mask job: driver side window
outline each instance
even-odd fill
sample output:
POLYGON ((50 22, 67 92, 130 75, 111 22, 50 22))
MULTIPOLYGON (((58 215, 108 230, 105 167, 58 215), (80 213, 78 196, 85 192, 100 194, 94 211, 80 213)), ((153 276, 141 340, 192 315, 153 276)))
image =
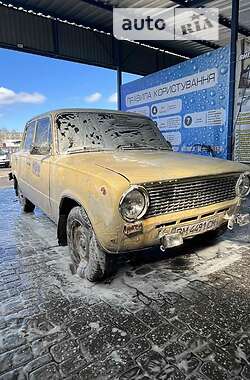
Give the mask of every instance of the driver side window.
POLYGON ((30 151, 33 142, 35 127, 35 121, 34 121, 27 125, 25 133, 24 141, 23 145, 23 149, 25 152, 30 151))
POLYGON ((50 117, 46 117, 38 120, 37 119, 36 132, 35 139, 34 143, 35 147, 39 148, 43 148, 50 147, 52 142, 51 133, 50 117))

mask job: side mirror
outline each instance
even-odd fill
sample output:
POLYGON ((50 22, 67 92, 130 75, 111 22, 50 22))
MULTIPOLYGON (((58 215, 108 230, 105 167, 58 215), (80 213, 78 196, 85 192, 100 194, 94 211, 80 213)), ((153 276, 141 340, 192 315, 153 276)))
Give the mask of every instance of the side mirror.
POLYGON ((39 146, 34 144, 35 145, 32 145, 30 150, 30 154, 35 155, 46 155, 50 154, 50 150, 51 150, 49 145, 43 145, 39 146))

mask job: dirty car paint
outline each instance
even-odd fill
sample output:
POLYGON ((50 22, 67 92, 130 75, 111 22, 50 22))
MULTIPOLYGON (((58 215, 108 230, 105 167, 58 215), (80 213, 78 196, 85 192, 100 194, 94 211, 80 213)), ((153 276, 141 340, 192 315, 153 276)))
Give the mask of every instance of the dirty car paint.
MULTIPOLYGON (((59 207, 62 199, 67 196, 82 205, 88 215, 99 242, 104 249, 113 253, 143 248, 159 244, 159 232, 156 227, 158 225, 187 218, 196 217, 209 213, 215 213, 219 210, 232 207, 237 203, 237 199, 208 206, 169 214, 164 214, 141 220, 143 233, 136 235, 127 236, 124 232, 125 223, 119 212, 119 202, 123 193, 128 190, 130 184, 139 184, 148 182, 181 180, 185 178, 213 176, 228 173, 239 173, 248 170, 245 165, 220 160, 170 152, 158 130, 149 119, 136 115, 113 112, 73 110, 51 112, 53 131, 53 148, 50 157, 41 166, 41 177, 50 179, 46 195, 49 199, 49 205, 45 212, 57 223, 59 216, 59 207)), ((16 159, 13 172, 20 184, 27 184, 28 178, 20 174, 20 163, 27 155, 21 151, 15 154, 16 159)), ((40 207, 42 194, 28 191, 34 184, 30 182, 29 186, 23 186, 23 194, 36 205, 40 207)))

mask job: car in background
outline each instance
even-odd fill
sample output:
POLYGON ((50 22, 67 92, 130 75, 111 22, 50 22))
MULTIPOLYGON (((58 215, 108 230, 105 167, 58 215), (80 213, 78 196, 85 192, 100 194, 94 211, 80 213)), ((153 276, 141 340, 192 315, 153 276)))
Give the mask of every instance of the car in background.
POLYGON ((184 239, 188 239, 200 234, 209 234, 209 239, 228 228, 232 229, 235 223, 241 225, 249 223, 249 214, 242 214, 240 208, 241 201, 250 193, 250 175, 248 166, 224 160, 173 152, 171 147, 150 118, 135 113, 101 110, 65 109, 51 112, 35 117, 26 124, 20 151, 12 155, 12 174, 15 189, 25 212, 32 212, 37 205, 57 224, 57 234, 59 245, 69 245, 69 252, 72 259, 71 270, 78 273, 91 281, 100 280, 111 273, 115 267, 117 255, 157 246, 163 251, 182 244, 184 239))
POLYGON ((0 167, 2 167, 9 168, 10 166, 10 158, 9 153, 5 151, 0 148, 0 167))

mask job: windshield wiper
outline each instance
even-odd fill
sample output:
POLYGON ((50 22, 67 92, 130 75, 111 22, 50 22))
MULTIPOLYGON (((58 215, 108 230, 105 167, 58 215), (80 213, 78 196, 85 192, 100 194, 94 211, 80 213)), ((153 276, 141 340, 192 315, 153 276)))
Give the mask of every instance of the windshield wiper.
POLYGON ((135 149, 148 150, 164 150, 168 148, 158 147, 154 147, 150 145, 145 144, 145 145, 134 143, 129 143, 131 144, 126 144, 118 146, 116 149, 119 150, 131 150, 135 149))
POLYGON ((90 147, 84 146, 86 147, 76 148, 68 148, 65 152, 65 153, 70 154, 86 152, 94 152, 103 151, 106 149, 94 147, 90 147))

